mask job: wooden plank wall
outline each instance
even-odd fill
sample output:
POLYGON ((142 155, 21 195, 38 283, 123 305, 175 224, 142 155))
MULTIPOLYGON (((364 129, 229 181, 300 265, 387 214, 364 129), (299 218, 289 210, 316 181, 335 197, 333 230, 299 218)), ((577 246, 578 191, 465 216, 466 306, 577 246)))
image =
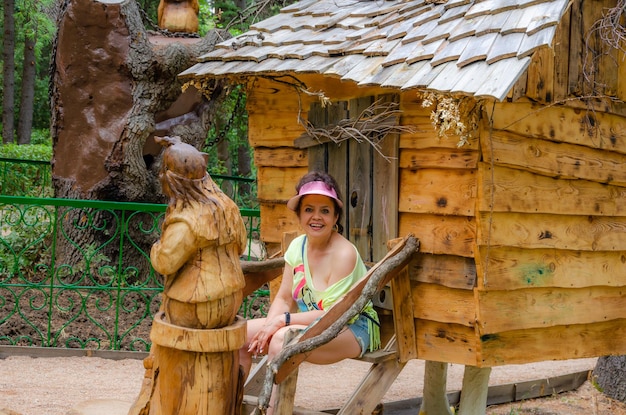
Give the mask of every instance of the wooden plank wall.
POLYGON ((479 364, 487 366, 545 360, 575 358, 626 353, 626 343, 614 340, 626 331, 626 316, 622 306, 626 298, 626 210, 624 206, 626 195, 626 132, 623 127, 626 116, 626 62, 622 51, 607 46, 595 22, 616 5, 614 0, 575 0, 558 26, 552 49, 538 50, 525 76, 520 79, 508 97, 512 102, 495 105, 492 133, 485 127, 481 135, 482 161, 478 166, 478 202, 476 215, 477 317, 479 364))
POLYGON ((578 0, 573 2, 558 26, 552 48, 536 53, 526 75, 519 81, 509 97, 513 102, 495 105, 492 134, 485 129, 481 137, 483 160, 478 167, 477 244, 477 286, 480 363, 488 366, 537 360, 561 359, 626 353, 626 344, 613 340, 626 330, 626 319, 621 306, 626 298, 626 210, 624 206, 626 195, 626 133, 623 128, 626 115, 626 106, 622 102, 626 96, 626 62, 621 51, 607 47, 599 31, 590 29, 615 4, 614 0, 578 0), (580 99, 576 97, 603 95, 620 99, 580 99))
POLYGON ((613 340, 626 330, 626 253, 626 185, 624 167, 626 160, 626 135, 617 133, 619 124, 625 121, 623 117, 595 112, 591 113, 567 106, 541 107, 525 103, 503 103, 495 105, 493 131, 485 130, 481 136, 483 160, 478 166, 478 202, 476 216, 477 240, 477 328, 479 337, 480 365, 489 366, 626 353, 626 343, 613 340))
MULTIPOLYGON (((429 109, 422 108, 415 92, 408 92, 400 96, 400 108, 405 112, 400 122, 416 126, 418 131, 399 135, 400 154, 397 162, 400 193, 397 211, 387 213, 399 217, 399 237, 412 232, 421 240, 421 254, 411 266, 411 281, 410 294, 415 304, 413 315, 418 335, 417 343, 419 358, 423 359, 473 364, 476 360, 475 301, 472 289, 475 285, 476 271, 473 258, 475 251, 475 213, 479 148, 477 140, 462 149, 457 148, 458 137, 438 138, 430 121, 429 109), (449 303, 441 301, 441 294, 450 297, 449 303)), ((255 147, 255 161, 258 171, 258 192, 261 208, 262 223, 261 234, 264 242, 277 248, 284 232, 298 229, 298 224, 294 214, 286 208, 285 203, 294 193, 297 181, 308 169, 307 150, 293 149, 293 140, 303 132, 296 122, 299 111, 301 116, 306 116, 312 98, 305 95, 298 96, 291 87, 258 78, 249 93, 248 103, 251 146, 255 147)), ((329 97, 336 100, 382 94, 390 91, 370 88, 358 88, 330 79, 321 84, 314 79, 305 79, 311 90, 332 91, 329 97)), ((397 184, 388 182, 389 187, 397 184)))
POLYGON ((537 51, 527 72, 516 84, 509 96, 510 102, 495 105, 493 132, 485 119, 479 141, 456 150, 457 138, 439 139, 434 133, 428 115, 409 91, 403 96, 404 123, 417 125, 419 132, 401 136, 399 221, 401 234, 411 231, 421 239, 421 253, 411 274, 419 359, 489 366, 626 353, 626 344, 614 340, 625 332, 626 314, 621 306, 626 298, 626 220, 624 204, 626 195, 626 131, 623 127, 626 115, 626 104, 609 100, 584 101, 573 97, 592 93, 626 98, 626 61, 620 52, 604 50, 592 67, 583 65, 586 44, 599 48, 599 35, 588 37, 590 26, 615 4, 614 0, 574 0, 560 24, 552 47, 537 51))
POLYGON ((475 211, 477 191, 477 171, 480 154, 477 138, 462 148, 456 147, 460 137, 454 136, 439 138, 430 120, 430 108, 423 108, 415 92, 406 92, 401 96, 402 124, 415 126, 416 132, 402 134, 400 138, 399 177, 400 182, 399 201, 399 235, 413 233, 420 241, 420 252, 410 266, 410 277, 417 343, 417 355, 419 359, 475 365, 477 357, 477 341, 475 330, 476 303, 473 290, 476 278, 476 270, 474 262, 476 231, 475 211))

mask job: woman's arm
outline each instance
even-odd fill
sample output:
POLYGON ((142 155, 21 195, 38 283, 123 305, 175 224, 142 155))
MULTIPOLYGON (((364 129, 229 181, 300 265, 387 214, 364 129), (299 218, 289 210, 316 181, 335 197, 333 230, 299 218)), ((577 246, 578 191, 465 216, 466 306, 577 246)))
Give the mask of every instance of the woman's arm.
MULTIPOLYGON (((282 280, 278 291, 271 305, 264 323, 262 327, 254 334, 250 341, 248 351, 254 354, 261 354, 268 349, 268 345, 273 335, 281 328, 286 326, 286 312, 296 311, 296 304, 292 297, 293 275, 293 269, 290 265, 285 264, 282 280)), ((298 325, 307 326, 321 316, 325 312, 320 310, 299 312, 290 315, 290 325, 298 325)))
POLYGON ((295 311, 295 302, 292 297, 293 275, 293 269, 289 264, 285 264, 283 272, 282 280, 277 293, 271 305, 266 318, 270 320, 280 317, 284 319, 284 313, 295 311))

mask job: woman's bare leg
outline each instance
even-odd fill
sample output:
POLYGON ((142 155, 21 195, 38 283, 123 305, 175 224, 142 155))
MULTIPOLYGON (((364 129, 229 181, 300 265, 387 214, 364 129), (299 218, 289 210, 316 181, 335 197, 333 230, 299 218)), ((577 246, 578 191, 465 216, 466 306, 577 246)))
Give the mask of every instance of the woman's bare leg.
MULTIPOLYGON (((349 358, 358 357, 361 353, 361 348, 353 333, 347 327, 335 338, 324 345, 317 348, 307 357, 306 361, 315 364, 331 364, 349 358)), ((301 326, 294 325, 278 330, 273 337, 268 352, 268 360, 271 361, 284 347, 284 336, 288 329, 303 329, 307 326, 301 326)), ((267 410, 267 415, 273 414, 277 388, 275 384, 272 390, 272 395, 270 400, 270 404, 267 410)))
POLYGON ((244 376, 246 380, 250 372, 253 357, 252 352, 249 351, 249 347, 251 340, 254 336, 260 329, 265 323, 265 318, 258 318, 258 319, 247 320, 247 328, 246 341, 244 345, 240 348, 239 353, 239 360, 244 372, 244 376))
MULTIPOLYGON (((331 364, 349 358, 358 357, 361 353, 361 348, 353 333, 345 327, 336 338, 312 351, 306 361, 316 364, 331 364)), ((240 349, 240 364, 244 371, 245 378, 247 378, 250 371, 253 357, 252 352, 248 351, 250 343, 255 334, 263 327, 266 322, 264 318, 248 320, 247 325, 247 333, 245 345, 240 349)), ((270 342, 267 352, 269 362, 284 348, 284 341, 285 335, 289 329, 305 329, 306 326, 292 325, 281 328, 275 333, 270 342)), ((273 415, 276 392, 276 385, 272 390, 272 394, 267 412, 267 415, 273 415)))

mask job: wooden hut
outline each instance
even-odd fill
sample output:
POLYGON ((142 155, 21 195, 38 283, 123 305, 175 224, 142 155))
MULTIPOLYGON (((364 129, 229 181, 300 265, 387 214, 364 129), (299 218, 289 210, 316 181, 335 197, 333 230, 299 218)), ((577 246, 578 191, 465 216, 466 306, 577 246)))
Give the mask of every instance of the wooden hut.
POLYGON ((283 233, 297 228, 297 220, 284 204, 294 194, 296 181, 310 169, 324 168, 342 182, 346 209, 345 232, 370 262, 383 257, 386 240, 412 233, 421 240, 420 253, 410 269, 410 293, 401 303, 415 323, 403 332, 403 356, 482 367, 626 353, 626 160, 626 68, 614 16, 622 13, 615 0, 440 0, 387 0, 369 1, 305 0, 283 9, 280 14, 254 25, 250 31, 223 43, 180 76, 202 90, 209 79, 220 78, 246 85, 249 134, 258 173, 258 195, 261 206, 261 238, 271 246, 279 246, 283 233), (387 115, 381 135, 366 123, 382 113, 387 115), (367 134, 354 137, 352 127, 367 134))

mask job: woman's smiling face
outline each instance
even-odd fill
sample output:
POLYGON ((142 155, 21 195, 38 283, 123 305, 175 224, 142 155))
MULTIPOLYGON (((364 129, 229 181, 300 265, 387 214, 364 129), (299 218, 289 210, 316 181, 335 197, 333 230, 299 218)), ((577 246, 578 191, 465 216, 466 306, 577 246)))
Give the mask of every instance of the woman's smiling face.
POLYGON ((300 223, 307 233, 317 234, 321 234, 332 231, 338 219, 338 214, 336 213, 335 206, 333 199, 327 196, 311 194, 303 197, 301 201, 299 215, 300 223))

